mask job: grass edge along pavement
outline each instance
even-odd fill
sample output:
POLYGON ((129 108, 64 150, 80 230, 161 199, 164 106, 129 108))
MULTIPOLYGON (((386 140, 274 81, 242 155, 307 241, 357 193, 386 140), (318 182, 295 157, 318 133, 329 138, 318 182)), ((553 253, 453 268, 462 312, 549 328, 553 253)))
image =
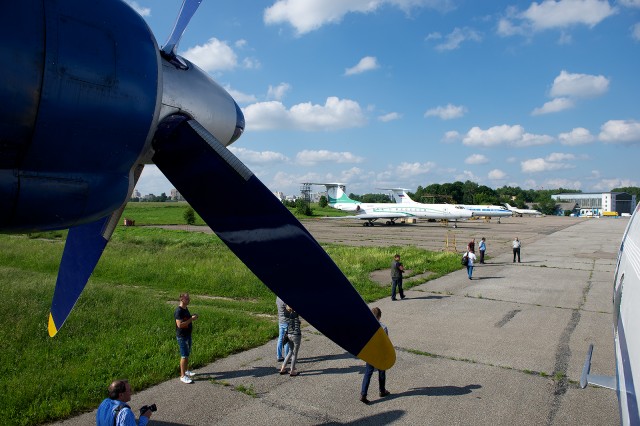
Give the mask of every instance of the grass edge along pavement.
MULTIPOLYGON (((114 378, 128 378, 136 392, 175 377, 178 373, 178 355, 172 316, 180 292, 189 291, 192 296, 191 311, 200 315, 196 327, 191 366, 197 368, 223 357, 261 345, 277 336, 276 313, 273 293, 256 278, 226 247, 215 235, 158 229, 119 226, 86 288, 64 326, 55 338, 49 338, 45 328, 64 242, 60 234, 0 235, 0 289, 7 299, 0 334, 0 387, 12 390, 5 394, 0 409, 0 418, 12 425, 31 425, 63 419, 95 408, 105 396, 106 387, 114 378)), ((371 271, 388 268, 396 250, 402 253, 404 263, 416 274, 431 270, 430 276, 407 284, 407 288, 441 276, 460 268, 458 254, 430 252, 413 247, 350 247, 334 244, 323 245, 367 303, 388 296, 390 284, 382 286, 368 278, 371 271)))

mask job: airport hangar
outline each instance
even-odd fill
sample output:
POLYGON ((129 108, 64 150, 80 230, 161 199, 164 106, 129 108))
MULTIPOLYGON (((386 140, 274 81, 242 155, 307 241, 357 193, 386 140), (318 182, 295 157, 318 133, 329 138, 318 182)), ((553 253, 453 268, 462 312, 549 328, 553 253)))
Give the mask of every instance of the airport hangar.
POLYGON ((636 206, 636 196, 625 192, 606 192, 604 193, 567 193, 550 195, 555 201, 566 203, 575 203, 580 213, 580 216, 601 216, 606 212, 617 212, 620 217, 623 214, 632 214, 636 206))

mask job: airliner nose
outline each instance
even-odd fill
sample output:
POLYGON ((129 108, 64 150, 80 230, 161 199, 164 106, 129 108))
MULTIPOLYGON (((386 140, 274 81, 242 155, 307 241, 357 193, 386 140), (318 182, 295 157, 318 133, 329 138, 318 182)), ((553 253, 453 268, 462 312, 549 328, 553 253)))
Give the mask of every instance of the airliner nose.
POLYGON ((243 113, 239 106, 234 102, 236 110, 236 124, 234 132, 230 142, 231 143, 235 142, 243 133, 245 128, 245 121, 243 113))

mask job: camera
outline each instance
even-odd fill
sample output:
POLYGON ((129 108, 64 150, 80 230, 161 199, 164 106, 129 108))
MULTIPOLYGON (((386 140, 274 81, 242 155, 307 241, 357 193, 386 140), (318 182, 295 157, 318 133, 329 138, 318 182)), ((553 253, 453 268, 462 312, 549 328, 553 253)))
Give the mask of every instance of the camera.
POLYGON ((142 415, 149 410, 152 412, 153 412, 157 411, 157 407, 156 404, 152 404, 150 405, 145 405, 140 408, 140 415, 142 415))

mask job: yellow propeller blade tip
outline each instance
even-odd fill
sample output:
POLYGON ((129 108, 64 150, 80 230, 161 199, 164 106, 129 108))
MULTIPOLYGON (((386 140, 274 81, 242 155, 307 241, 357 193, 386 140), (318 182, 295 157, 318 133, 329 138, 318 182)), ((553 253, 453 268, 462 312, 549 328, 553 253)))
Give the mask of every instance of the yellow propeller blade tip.
POLYGON ((380 327, 367 343, 357 356, 359 358, 372 365, 379 370, 388 370, 394 365, 396 358, 396 354, 392 344, 384 330, 380 327))
POLYGON ((49 337, 53 337, 57 334, 58 330, 56 326, 52 316, 50 312, 48 326, 49 337))

